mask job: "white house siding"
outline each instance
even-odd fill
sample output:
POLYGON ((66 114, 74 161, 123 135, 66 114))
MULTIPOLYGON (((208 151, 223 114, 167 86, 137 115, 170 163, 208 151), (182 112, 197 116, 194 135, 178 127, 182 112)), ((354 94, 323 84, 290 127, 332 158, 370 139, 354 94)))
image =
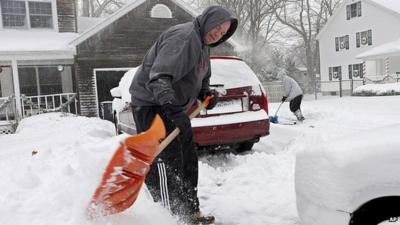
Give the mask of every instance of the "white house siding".
MULTIPOLYGON (((329 82, 329 67, 341 66, 342 74, 342 88, 349 90, 350 86, 348 65, 362 63, 362 61, 355 58, 355 56, 374 47, 384 43, 396 40, 400 37, 400 29, 397 28, 400 23, 400 15, 390 10, 369 2, 368 0, 362 0, 362 16, 353 18, 346 20, 346 5, 357 2, 358 1, 346 1, 342 7, 340 7, 319 36, 320 47, 321 71, 321 89, 323 93, 339 92, 339 84, 338 79, 329 82), (356 48, 356 33, 372 29, 372 45, 364 47, 356 48), (339 37, 349 35, 349 50, 342 50, 337 52, 335 46, 335 37, 339 37)), ((377 70, 375 62, 368 61, 365 66, 366 75, 376 75, 377 70)), ((354 88, 358 85, 363 84, 360 82, 354 82, 354 88)), ((384 66, 383 62, 383 67, 379 67, 379 73, 384 66)))

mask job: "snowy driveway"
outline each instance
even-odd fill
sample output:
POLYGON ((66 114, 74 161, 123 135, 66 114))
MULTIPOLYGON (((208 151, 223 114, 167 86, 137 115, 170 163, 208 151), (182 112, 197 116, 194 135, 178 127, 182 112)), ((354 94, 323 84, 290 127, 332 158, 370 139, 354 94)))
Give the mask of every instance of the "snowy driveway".
MULTIPOLYGON (((135 205, 122 214, 104 218, 94 222, 87 221, 84 216, 84 210, 101 176, 102 171, 121 137, 113 137, 113 124, 96 119, 70 116, 65 117, 58 114, 49 114, 31 118, 23 123, 17 135, 0 136, 0 188, 3 192, 0 196, 0 224, 5 225, 118 225, 176 225, 175 220, 160 206, 151 202, 147 193, 143 192, 135 205)), ((397 115, 400 110, 400 96, 392 97, 367 97, 325 98, 317 101, 305 99, 302 107, 306 118, 306 122, 294 126, 272 124, 271 135, 263 138, 254 147, 253 151, 241 155, 229 154, 216 154, 201 157, 200 168, 199 192, 202 210, 216 216, 217 224, 238 225, 296 225, 300 224, 297 214, 295 198, 294 183, 295 153, 305 148, 317 139, 322 141, 342 135, 350 135, 355 132, 400 122, 397 115)), ((287 102, 279 114, 280 118, 287 117, 295 118, 289 112, 287 102)), ((274 112, 278 104, 270 104, 270 112, 274 112)))

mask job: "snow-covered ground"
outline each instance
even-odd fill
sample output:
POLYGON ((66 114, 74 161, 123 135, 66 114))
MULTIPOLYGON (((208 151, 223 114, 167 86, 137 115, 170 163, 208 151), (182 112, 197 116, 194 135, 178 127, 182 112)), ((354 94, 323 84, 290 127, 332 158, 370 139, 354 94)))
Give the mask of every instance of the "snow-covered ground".
MULTIPOLYGON (((134 225, 176 225, 176 220, 165 210, 153 202, 144 188, 136 204, 124 213, 87 222, 84 215, 85 209, 101 177, 104 168, 122 136, 114 136, 113 124, 98 119, 53 113, 36 116, 26 119, 21 123, 17 134, 0 136, 0 225, 7 225, 134 225)), ((216 215, 217 224, 242 225, 300 225, 297 213, 294 186, 295 153, 299 149, 304 149, 317 138, 323 142, 340 136, 400 122, 399 116, 400 108, 400 96, 370 97, 321 97, 316 101, 307 95, 302 107, 306 119, 304 123, 292 126, 288 125, 271 124, 271 135, 263 138, 254 146, 253 151, 239 155, 230 153, 201 156, 200 165, 199 195, 202 209, 206 214, 216 215)), ((295 118, 289 111, 287 102, 279 111, 279 118, 295 118)), ((270 103, 270 112, 274 113, 279 104, 270 103)))

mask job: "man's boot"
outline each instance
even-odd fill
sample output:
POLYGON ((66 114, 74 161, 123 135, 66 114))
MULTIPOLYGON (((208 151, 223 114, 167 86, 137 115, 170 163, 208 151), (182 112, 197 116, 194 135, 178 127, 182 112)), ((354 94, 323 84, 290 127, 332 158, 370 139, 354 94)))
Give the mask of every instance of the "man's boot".
POLYGON ((213 224, 215 221, 215 217, 210 215, 206 216, 202 215, 203 214, 199 211, 192 214, 190 219, 190 223, 194 225, 206 225, 213 224))
POLYGON ((294 114, 296 116, 297 120, 302 121, 305 119, 303 115, 302 114, 301 110, 299 109, 295 111, 294 114))

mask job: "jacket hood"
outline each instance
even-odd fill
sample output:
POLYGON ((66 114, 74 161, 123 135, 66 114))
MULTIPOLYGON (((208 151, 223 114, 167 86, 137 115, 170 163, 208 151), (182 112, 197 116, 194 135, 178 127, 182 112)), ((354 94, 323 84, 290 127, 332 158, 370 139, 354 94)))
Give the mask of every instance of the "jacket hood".
POLYGON ((196 17, 194 23, 199 27, 200 33, 201 38, 203 39, 206 34, 214 28, 226 21, 231 21, 231 24, 228 30, 224 36, 217 42, 209 45, 210 47, 214 47, 219 45, 224 42, 232 36, 236 30, 238 24, 238 20, 235 18, 231 16, 231 15, 227 10, 220 6, 210 6, 204 10, 202 14, 196 17))
POLYGON ((287 71, 283 68, 281 68, 277 70, 277 79, 282 80, 283 80, 286 75, 287 77, 287 71))

